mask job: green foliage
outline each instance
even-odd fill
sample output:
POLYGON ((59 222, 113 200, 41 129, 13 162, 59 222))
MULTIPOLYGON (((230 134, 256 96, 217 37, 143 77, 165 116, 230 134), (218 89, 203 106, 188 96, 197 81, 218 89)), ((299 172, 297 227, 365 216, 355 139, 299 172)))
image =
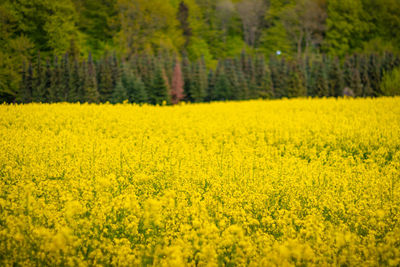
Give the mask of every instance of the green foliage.
POLYGON ((380 84, 381 92, 382 90, 383 95, 388 96, 396 96, 400 95, 400 68, 397 68, 389 72, 384 73, 382 81, 380 84))
POLYGON ((165 78, 165 75, 161 67, 157 67, 152 85, 151 86, 149 94, 149 99, 150 103, 156 105, 156 104, 160 105, 164 103, 170 103, 170 97, 167 85, 165 78))
POLYGON ((136 77, 131 73, 126 70, 125 71, 122 77, 123 86, 126 88, 128 96, 129 101, 132 103, 144 103, 148 102, 148 96, 146 90, 145 84, 143 82, 140 77, 136 77))
POLYGON ((115 104, 117 103, 121 103, 126 100, 128 100, 128 94, 126 89, 123 85, 122 81, 118 81, 115 89, 113 93, 112 94, 111 102, 115 104))
MULTIPOLYGON (((381 90, 382 72, 388 73, 400 64, 398 57, 400 50, 400 1, 396 0, 270 0, 266 1, 258 0, 85 0, 2 0, 0 4, 0 101, 43 101, 47 102, 70 101, 110 102, 120 80, 131 102, 159 102, 159 98, 153 89, 165 83, 167 93, 171 84, 175 58, 182 61, 185 100, 195 102, 214 99, 248 99, 304 95, 305 87, 309 96, 341 96, 344 88, 349 87, 359 96, 376 96, 384 94, 381 90), (32 69, 32 91, 30 97, 25 98, 25 93, 29 64, 32 69), (88 56, 93 56, 93 63, 84 62, 88 56), (126 67, 127 76, 120 71, 122 64, 126 67), (162 68, 161 80, 158 72, 162 68)), ((164 92, 162 98, 169 102, 169 94, 164 92)))
POLYGON ((365 11, 363 10, 363 6, 361 0, 330 0, 328 3, 327 13, 328 11, 328 17, 326 22, 327 26, 326 41, 325 39, 324 49, 329 53, 333 55, 343 56, 347 53, 351 52, 362 47, 362 42, 370 26, 364 17, 365 11))

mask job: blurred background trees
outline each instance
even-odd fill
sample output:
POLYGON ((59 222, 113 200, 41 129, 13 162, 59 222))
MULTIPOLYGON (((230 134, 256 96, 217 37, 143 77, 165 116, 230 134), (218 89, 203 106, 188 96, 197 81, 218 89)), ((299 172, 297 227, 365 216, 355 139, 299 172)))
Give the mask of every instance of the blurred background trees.
POLYGON ((161 68, 156 77, 165 79, 167 89, 189 101, 201 101, 207 98, 211 99, 210 86, 217 89, 229 81, 225 91, 229 91, 238 84, 246 87, 236 92, 244 97, 230 97, 235 99, 253 97, 257 95, 281 97, 303 94, 306 87, 308 95, 326 95, 325 91, 336 91, 335 96, 346 86, 365 95, 378 95, 384 93, 379 87, 383 75, 389 75, 383 62, 388 60, 384 54, 393 56, 391 69, 398 65, 395 57, 400 51, 400 1, 395 0, 169 0, 3 0, 0 4, 0 101, 21 101, 21 89, 29 79, 29 65, 36 80, 31 85, 37 92, 29 97, 36 100, 62 99, 67 101, 78 100, 89 94, 95 103, 94 87, 99 93, 98 101, 104 101, 113 97, 116 86, 120 92, 122 87, 130 88, 126 95, 131 99, 137 98, 129 95, 138 89, 140 94, 137 99, 155 99, 151 94, 146 95, 143 89, 152 87, 148 76, 161 68), (243 63, 242 52, 249 58, 264 58, 268 77, 252 74, 258 63, 243 63), (177 61, 181 64, 184 94, 178 93, 172 85, 172 80, 177 61), (63 81, 62 88, 54 88, 58 81, 63 81), (117 65, 126 69, 116 74, 117 65), (92 78, 84 77, 95 72, 98 77, 92 78), (272 85, 267 91, 260 83, 272 85), (281 90, 282 86, 292 88, 286 92, 281 90), (331 77, 340 77, 336 81, 331 77), (342 75, 347 75, 342 82, 342 75))

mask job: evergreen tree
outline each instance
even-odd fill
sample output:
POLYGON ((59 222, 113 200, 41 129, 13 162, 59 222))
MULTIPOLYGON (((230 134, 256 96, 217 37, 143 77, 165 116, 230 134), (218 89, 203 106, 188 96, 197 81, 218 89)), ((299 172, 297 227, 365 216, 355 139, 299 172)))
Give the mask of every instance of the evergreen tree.
POLYGON ((71 85, 70 92, 68 95, 68 101, 71 102, 75 102, 82 101, 83 96, 82 89, 82 83, 80 75, 80 67, 78 62, 75 58, 72 69, 71 76, 71 85))
POLYGON ((44 100, 43 96, 44 94, 43 90, 44 84, 43 86, 44 76, 43 78, 44 74, 42 68, 40 53, 41 52, 38 52, 36 64, 36 74, 33 91, 32 94, 32 100, 35 102, 43 102, 44 100))
POLYGON ((58 59, 56 55, 54 58, 53 65, 51 73, 51 84, 50 86, 48 99, 50 103, 54 103, 59 101, 59 97, 60 79, 60 69, 58 63, 58 59))
POLYGON ((98 103, 100 100, 100 96, 97 87, 96 71, 95 68, 92 58, 91 53, 89 53, 88 61, 86 67, 84 79, 84 101, 88 102, 89 103, 98 103))
POLYGON ((345 86, 344 85, 344 81, 343 72, 340 66, 339 58, 335 58, 329 70, 329 75, 328 73, 329 79, 329 83, 330 95, 333 96, 337 97, 342 96, 342 93, 345 86))
POLYGON ((239 99, 244 100, 249 99, 249 91, 247 82, 246 77, 242 70, 240 62, 240 59, 236 58, 234 62, 234 68, 235 74, 237 78, 237 87, 238 85, 237 99, 239 99))
POLYGON ((145 84, 144 84, 139 76, 134 75, 132 71, 126 66, 124 66, 124 70, 122 74, 122 81, 123 85, 126 89, 128 96, 129 101, 132 103, 144 103, 148 102, 148 96, 146 90, 145 84))
POLYGON ((162 104, 163 102, 170 103, 170 94, 169 94, 167 85, 164 76, 163 71, 161 67, 157 67, 157 69, 155 73, 155 75, 152 86, 151 87, 149 97, 150 103, 155 105, 158 104, 162 104))
POLYGON ((307 94, 307 90, 305 84, 303 73, 300 71, 298 66, 296 62, 292 62, 290 66, 288 85, 288 97, 297 97, 306 96, 307 94))
POLYGON ((289 78, 288 71, 288 66, 287 62, 285 58, 282 58, 278 63, 276 67, 276 74, 274 86, 276 96, 279 98, 286 97, 288 97, 288 76, 289 78))
POLYGON ((22 80, 21 95, 21 99, 23 103, 28 103, 32 102, 32 95, 34 82, 33 71, 31 63, 29 63, 28 66, 28 68, 25 67, 25 63, 22 72, 23 77, 22 80))
POLYGON ((110 101, 112 97, 114 89, 112 68, 112 62, 110 62, 110 58, 108 56, 103 62, 99 63, 99 81, 98 88, 100 96, 100 101, 103 102, 110 101))
POLYGON ((361 82, 363 87, 362 96, 364 97, 373 96, 373 91, 371 87, 371 83, 368 74, 369 69, 368 59, 366 56, 362 56, 362 57, 360 60, 360 70, 361 82))
POLYGON ((205 101, 207 101, 208 102, 213 100, 214 93, 215 89, 214 82, 215 84, 215 76, 213 71, 211 70, 209 70, 208 75, 208 86, 206 92, 206 96, 205 101))
POLYGON ((247 77, 247 82, 249 91, 249 95, 251 99, 255 99, 259 97, 259 87, 256 75, 254 62, 252 57, 248 56, 247 59, 246 69, 247 69, 245 73, 247 77))
POLYGON ((46 68, 43 80, 42 82, 43 102, 50 102, 52 83, 52 72, 51 65, 49 60, 46 60, 46 68))
POLYGON ((225 99, 230 100, 240 100, 243 94, 240 87, 238 80, 237 73, 235 69, 235 67, 232 61, 228 59, 229 60, 225 60, 224 64, 225 74, 228 80, 229 84, 229 88, 231 88, 231 90, 229 94, 227 94, 225 99))
POLYGON ((268 66, 266 65, 265 60, 263 55, 258 55, 256 60, 255 67, 255 78, 257 86, 257 97, 267 98, 271 98, 273 95, 271 75, 270 71, 268 66))
POLYGON ((67 53, 66 53, 62 61, 62 67, 61 72, 62 74, 60 75, 61 79, 60 85, 61 87, 60 94, 61 92, 60 99, 62 101, 67 101, 69 98, 70 89, 71 85, 71 73, 69 61, 69 57, 67 53))
POLYGON ((361 80, 360 73, 357 67, 354 67, 352 71, 352 78, 351 82, 350 87, 353 92, 355 96, 361 96, 363 91, 363 88, 361 80))
POLYGON ((115 52, 114 52, 112 56, 111 63, 111 67, 112 81, 113 89, 116 88, 117 84, 121 81, 122 76, 122 72, 117 56, 115 52))
POLYGON ((369 76, 371 84, 371 87, 373 91, 373 95, 376 96, 382 95, 382 93, 380 89, 380 84, 382 75, 382 71, 381 68, 382 68, 379 56, 375 54, 371 54, 370 56, 369 67, 369 76))
POLYGON ((192 69, 192 65, 189 60, 186 54, 184 52, 182 62, 182 69, 184 80, 184 90, 185 100, 188 101, 193 101, 192 92, 192 82, 193 76, 192 69))
POLYGON ((326 69, 323 63, 322 62, 318 62, 316 63, 315 84, 315 90, 314 88, 315 96, 321 97, 328 96, 329 96, 329 88, 328 77, 326 69))
POLYGON ((114 91, 112 96, 111 103, 117 104, 115 103, 121 103, 129 98, 128 95, 126 88, 123 85, 122 81, 119 81, 114 91))
POLYGON ((232 89, 229 81, 226 75, 224 65, 222 62, 219 62, 216 73, 214 88, 211 97, 212 100, 227 100, 231 97, 232 93, 232 89))

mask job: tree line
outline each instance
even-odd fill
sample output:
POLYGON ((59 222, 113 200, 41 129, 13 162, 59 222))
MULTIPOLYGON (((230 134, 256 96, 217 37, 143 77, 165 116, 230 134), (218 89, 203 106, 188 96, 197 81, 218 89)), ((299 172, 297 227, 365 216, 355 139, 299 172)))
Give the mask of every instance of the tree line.
MULTIPOLYGON (((206 0, 61 0, 54 1, 44 0, 1 0, 0 5, 0 95, 2 99, 17 98, 22 76, 20 72, 22 68, 29 68, 28 62, 33 62, 37 56, 37 51, 41 51, 41 57, 45 58, 68 53, 69 61, 74 61, 77 57, 79 69, 84 61, 87 69, 90 51, 95 65, 104 59, 104 54, 108 51, 115 51, 118 58, 125 62, 133 60, 136 55, 145 53, 154 54, 160 49, 179 54, 184 50, 191 63, 202 59, 206 67, 220 73, 222 66, 228 72, 232 67, 222 59, 240 57, 242 50, 255 57, 261 53, 268 62, 271 54, 279 53, 288 61, 306 57, 311 58, 324 54, 330 57, 338 57, 341 62, 349 55, 356 53, 361 54, 391 52, 398 55, 400 51, 400 1, 396 0, 206 0)), ((57 59, 60 70, 63 56, 57 59)), ((52 69, 55 63, 53 58, 50 63, 52 69)))
POLYGON ((215 70, 206 67, 204 58, 190 61, 187 55, 181 56, 164 51, 154 55, 143 53, 134 55, 128 62, 118 57, 115 53, 106 55, 101 59, 94 61, 90 53, 86 60, 78 60, 67 53, 62 57, 55 57, 51 60, 43 60, 39 53, 35 61, 25 64, 21 72, 21 85, 16 98, 1 99, 2 101, 27 103, 32 102, 52 103, 57 102, 81 102, 98 103, 103 102, 119 103, 126 101, 132 103, 175 104, 181 101, 197 102, 231 100, 240 100, 264 98, 303 97, 339 97, 345 95, 360 97, 374 97, 386 94, 381 84, 385 74, 400 66, 400 57, 388 52, 383 54, 354 54, 341 61, 339 58, 326 55, 316 55, 294 59, 273 55, 266 61, 263 55, 252 55, 243 51, 240 56, 219 61, 215 70))

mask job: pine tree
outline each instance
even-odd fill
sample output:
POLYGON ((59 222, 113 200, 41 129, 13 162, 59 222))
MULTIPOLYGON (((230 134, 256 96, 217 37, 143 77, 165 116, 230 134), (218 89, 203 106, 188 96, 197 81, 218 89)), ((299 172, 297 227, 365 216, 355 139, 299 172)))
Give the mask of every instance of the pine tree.
POLYGON ((36 64, 36 76, 34 88, 32 95, 32 98, 34 102, 44 102, 44 94, 43 90, 44 86, 43 84, 44 80, 44 74, 42 68, 40 53, 41 52, 38 52, 36 64))
POLYGON ((245 74, 246 75, 249 92, 249 95, 251 99, 255 99, 259 97, 259 85, 257 79, 254 62, 252 57, 248 56, 247 59, 246 69, 245 74))
POLYGON ((361 96, 363 89, 363 87, 361 81, 360 73, 357 67, 354 67, 352 71, 352 78, 351 82, 350 87, 353 92, 355 96, 361 96))
POLYGON ((42 86, 43 96, 43 102, 49 102, 51 101, 51 97, 52 79, 52 74, 51 65, 49 60, 46 60, 46 68, 43 83, 42 81, 43 87, 42 86))
POLYGON ((288 97, 299 97, 306 96, 307 94, 307 90, 305 84, 305 79, 302 72, 300 71, 298 66, 296 62, 292 62, 289 68, 288 92, 288 97))
POLYGON ((230 85, 229 81, 226 75, 223 62, 219 62, 217 69, 216 75, 215 79, 214 90, 212 94, 212 100, 226 100, 230 98, 232 94, 232 89, 230 85))
POLYGON ((208 75, 208 88, 207 86, 205 101, 207 101, 208 102, 213 100, 213 97, 215 89, 215 76, 213 71, 211 70, 209 70, 208 75))
POLYGON ((20 93, 20 100, 24 103, 28 103, 32 102, 32 92, 34 83, 33 76, 33 71, 31 63, 28 64, 28 68, 26 68, 25 62, 23 65, 22 72, 22 79, 20 93))
POLYGON ((237 74, 235 67, 232 61, 228 59, 224 61, 224 64, 225 74, 229 84, 228 87, 231 89, 229 94, 226 95, 225 99, 228 100, 237 100, 241 99, 242 95, 241 89, 239 85, 237 74))
POLYGON ((114 89, 113 78, 113 70, 112 62, 109 57, 102 61, 99 65, 99 79, 98 89, 100 96, 100 101, 103 102, 110 101, 112 97, 114 89))
POLYGON ((60 86, 61 84, 61 89, 60 94, 61 92, 60 99, 62 101, 67 101, 69 97, 68 97, 70 90, 71 85, 70 84, 71 73, 70 69, 69 58, 68 54, 66 53, 62 61, 61 77, 61 81, 60 86))
POLYGON ((164 76, 163 71, 161 67, 157 67, 157 68, 153 82, 151 88, 149 96, 150 103, 155 105, 157 104, 170 103, 170 94, 169 94, 167 85, 164 76))
POLYGON ((99 93, 97 89, 97 85, 96 72, 94 64, 92 58, 91 53, 89 53, 88 61, 86 66, 86 70, 84 80, 84 100, 89 103, 98 103, 100 99, 99 93))
POLYGON ((32 102, 32 95, 34 88, 34 80, 32 64, 30 63, 29 63, 27 72, 26 83, 26 87, 24 101, 26 103, 32 102))
POLYGON ((113 89, 115 89, 117 85, 121 80, 122 76, 122 72, 117 56, 115 52, 114 51, 112 56, 111 63, 111 69, 113 89))
POLYGON ((134 75, 132 70, 126 65, 124 65, 123 68, 122 77, 122 81, 123 85, 126 89, 129 101, 129 102, 134 103, 144 103, 148 102, 148 96, 146 90, 145 84, 144 84, 139 76, 134 75))
POLYGON ((316 68, 315 87, 315 96, 321 97, 328 96, 329 96, 329 90, 328 77, 327 72, 325 66, 322 62, 317 62, 316 64, 316 68))
POLYGON ((373 91, 371 87, 371 84, 370 79, 368 73, 369 69, 368 58, 364 55, 360 60, 360 70, 361 82, 363 87, 362 96, 364 97, 373 96, 373 91))
POLYGON ((72 70, 71 75, 71 85, 70 92, 68 95, 68 101, 71 102, 75 102, 82 101, 82 82, 80 76, 80 69, 78 61, 75 59, 74 61, 72 70))
POLYGON ((380 89, 380 84, 382 76, 381 64, 379 56, 375 54, 371 54, 370 56, 369 67, 369 74, 371 85, 371 87, 373 91, 373 95, 376 96, 382 95, 382 91, 380 89))
POLYGON ((112 96, 111 103, 117 104, 115 103, 121 103, 128 99, 129 98, 127 92, 126 88, 123 85, 122 81, 119 81, 117 84, 112 96))
POLYGON ((60 88, 60 70, 58 62, 58 58, 57 55, 54 59, 53 67, 52 71, 51 84, 49 98, 49 102, 53 103, 56 102, 60 101, 60 95, 61 97, 60 88))
POLYGON ((328 77, 329 75, 329 88, 331 92, 330 95, 333 96, 337 97, 342 96, 342 93, 345 86, 344 85, 344 79, 342 70, 340 66, 339 58, 335 58, 332 63, 329 72, 328 77))
POLYGON ((353 61, 353 57, 349 57, 348 55, 345 60, 343 65, 344 83, 345 87, 350 87, 352 82, 352 76, 354 65, 353 61))
POLYGON ((193 77, 192 70, 192 65, 189 60, 186 54, 183 54, 182 63, 182 69, 184 80, 184 90, 185 100, 188 101, 193 101, 192 94, 191 96, 192 90, 192 81, 193 77))
POLYGON ((272 87, 271 74, 268 66, 266 65, 265 60, 263 55, 259 55, 256 57, 255 68, 255 79, 257 87, 256 91, 257 89, 256 97, 269 98, 271 98, 273 94, 272 89, 272 87))
POLYGON ((243 73, 240 62, 240 59, 236 58, 233 65, 236 77, 237 77, 237 87, 238 85, 237 99, 244 100, 248 99, 249 97, 249 91, 245 74, 243 73))

